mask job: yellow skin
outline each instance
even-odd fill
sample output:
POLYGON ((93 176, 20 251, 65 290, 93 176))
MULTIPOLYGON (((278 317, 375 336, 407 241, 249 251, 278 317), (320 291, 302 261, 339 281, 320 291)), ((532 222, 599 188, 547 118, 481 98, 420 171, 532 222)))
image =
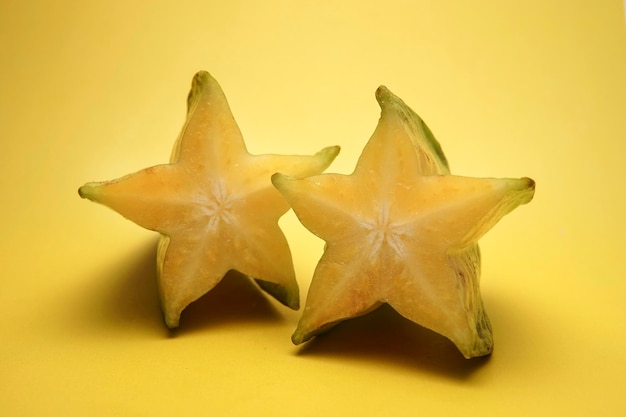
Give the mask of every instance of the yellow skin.
POLYGON ((141 226, 162 233, 158 254, 158 286, 166 323, 169 328, 178 327, 181 310, 217 285, 231 268, 254 278, 260 286, 290 308, 299 309, 299 292, 288 244, 277 223, 290 206, 270 182, 271 175, 279 171, 297 177, 319 174, 331 163, 339 151, 339 147, 329 147, 312 156, 250 155, 246 149, 242 135, 233 117, 223 92, 217 82, 206 72, 199 72, 194 78, 188 100, 187 120, 174 148, 170 163, 151 167, 112 181, 89 183, 79 189, 81 196, 108 206, 141 226))
POLYGON ((491 354, 493 343, 489 321, 484 311, 479 291, 479 256, 477 240, 503 216, 519 205, 531 201, 534 191, 534 182, 528 178, 514 179, 472 178, 450 175, 444 155, 425 124, 404 103, 383 86, 376 93, 382 109, 380 121, 351 175, 325 174, 298 179, 279 173, 272 177, 273 183, 283 194, 304 226, 328 244, 314 274, 303 313, 292 339, 298 345, 341 321, 364 314, 387 302, 402 315, 451 339, 466 358, 491 354))

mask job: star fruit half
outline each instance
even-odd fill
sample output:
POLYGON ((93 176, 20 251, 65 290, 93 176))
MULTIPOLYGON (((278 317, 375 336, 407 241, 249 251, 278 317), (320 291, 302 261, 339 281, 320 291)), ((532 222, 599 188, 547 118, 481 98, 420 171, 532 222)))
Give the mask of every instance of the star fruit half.
POLYGON ((185 307, 215 287, 229 270, 236 270, 255 279, 261 288, 292 309, 299 309, 299 291, 288 244, 277 222, 290 206, 270 182, 271 175, 279 170, 297 178, 320 173, 329 166, 339 152, 339 147, 328 147, 312 156, 256 155, 249 154, 222 90, 216 80, 207 72, 199 72, 194 77, 188 99, 187 119, 173 150, 170 163, 151 167, 112 181, 87 183, 79 189, 80 196, 104 204, 143 227, 161 233, 157 257, 159 294, 166 324, 170 329, 178 326, 181 313, 185 307))
POLYGON ((382 111, 378 125, 362 153, 352 175, 325 174, 299 179, 278 172, 271 180, 287 199, 303 225, 326 242, 325 250, 315 270, 308 294, 304 311, 292 339, 295 344, 300 344, 344 320, 365 314, 385 303, 410 320, 449 338, 466 358, 487 355, 493 351, 492 331, 479 291, 480 255, 477 240, 507 213, 533 199, 535 183, 530 178, 512 179, 474 178, 451 175, 443 152, 427 126, 403 101, 382 85, 375 94, 382 111))

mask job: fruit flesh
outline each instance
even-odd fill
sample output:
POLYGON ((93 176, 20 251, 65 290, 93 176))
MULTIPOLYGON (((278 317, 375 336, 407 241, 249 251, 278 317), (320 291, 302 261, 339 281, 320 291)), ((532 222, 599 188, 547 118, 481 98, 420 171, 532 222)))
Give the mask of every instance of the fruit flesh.
POLYGON ((206 72, 199 72, 194 78, 188 100, 187 120, 173 150, 170 163, 151 167, 112 181, 88 183, 79 189, 80 196, 106 205, 141 226, 162 233, 157 256, 159 293, 166 323, 169 328, 177 327, 183 309, 215 286, 229 270, 234 269, 255 279, 260 287, 291 308, 299 309, 299 293, 288 244, 276 221, 290 208, 285 200, 271 184, 270 177, 275 171, 284 170, 297 177, 321 173, 339 152, 339 147, 328 147, 312 156, 252 155, 247 152, 242 136, 219 84, 206 72))
POLYGON ((340 321, 365 314, 387 302, 402 315, 451 339, 466 357, 482 356, 492 352, 493 342, 489 321, 484 310, 479 290, 480 260, 477 240, 503 216, 519 205, 529 202, 534 192, 534 182, 527 178, 515 179, 473 178, 451 175, 440 147, 426 126, 412 110, 383 86, 376 92, 382 111, 380 121, 351 175, 325 174, 298 179, 282 174, 272 176, 273 183, 283 194, 304 226, 326 241, 327 245, 314 273, 303 314, 292 337, 294 343, 299 344, 328 329, 340 321))

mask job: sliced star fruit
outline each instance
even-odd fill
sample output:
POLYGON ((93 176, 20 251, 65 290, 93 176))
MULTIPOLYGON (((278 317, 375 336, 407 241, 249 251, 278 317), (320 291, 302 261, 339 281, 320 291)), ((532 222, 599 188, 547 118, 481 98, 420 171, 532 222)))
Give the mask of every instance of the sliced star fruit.
POLYGON ((449 338, 466 358, 491 354, 493 347, 492 330, 479 291, 480 257, 477 241, 505 215, 520 205, 530 202, 534 194, 535 184, 530 178, 513 179, 475 178, 452 175, 440 146, 426 125, 403 101, 381 85, 375 96, 383 111, 377 127, 362 153, 352 175, 322 174, 299 179, 284 173, 276 173, 271 180, 285 197, 304 226, 327 243, 314 273, 303 313, 292 338, 295 344, 303 343, 344 320, 363 315, 386 303, 408 319, 449 338))
POLYGON ((229 270, 236 270, 255 279, 261 288, 292 309, 299 309, 299 293, 289 246, 277 223, 279 218, 289 209, 289 205, 271 183, 270 176, 279 170, 297 178, 320 173, 329 166, 339 152, 339 146, 328 147, 312 156, 255 155, 248 153, 241 133, 228 105, 225 95, 216 80, 205 71, 195 74, 188 98, 188 110, 186 122, 172 152, 170 163, 151 167, 112 181, 87 183, 79 189, 80 196, 105 205, 141 226, 161 233, 157 257, 159 294, 166 324, 171 328, 177 327, 183 309, 216 286, 229 270))

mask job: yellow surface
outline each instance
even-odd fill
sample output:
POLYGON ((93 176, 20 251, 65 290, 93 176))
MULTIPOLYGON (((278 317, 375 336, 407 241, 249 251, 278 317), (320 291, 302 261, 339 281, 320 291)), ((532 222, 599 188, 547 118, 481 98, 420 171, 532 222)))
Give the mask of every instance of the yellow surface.
MULTIPOLYGON (((0 16, 0 114, 2 214, 2 265, 0 369, 0 416, 15 416, 338 415, 622 416, 626 414, 626 294, 624 258, 626 243, 624 160, 626 153, 626 35, 623 5, 620 1, 484 1, 236 2, 76 2, 8 0, 0 16), (473 176, 532 177, 537 181, 536 200, 505 217, 483 240, 482 294, 495 331, 495 352, 489 359, 465 360, 448 341, 418 327, 387 309, 345 323, 300 349, 288 340, 300 316, 268 299, 242 278, 233 276, 183 313, 181 329, 169 335, 162 322, 155 289, 155 236, 101 206, 80 199, 75 190, 86 181, 109 179, 166 161, 185 115, 185 98, 194 72, 208 69, 222 85, 251 152, 311 153, 324 146, 338 144, 344 149, 329 171, 349 173, 380 115, 373 94, 378 84, 385 84, 425 119, 444 147, 454 173, 473 176)), ((288 213, 281 221, 291 245, 303 299, 322 245, 288 213)))

